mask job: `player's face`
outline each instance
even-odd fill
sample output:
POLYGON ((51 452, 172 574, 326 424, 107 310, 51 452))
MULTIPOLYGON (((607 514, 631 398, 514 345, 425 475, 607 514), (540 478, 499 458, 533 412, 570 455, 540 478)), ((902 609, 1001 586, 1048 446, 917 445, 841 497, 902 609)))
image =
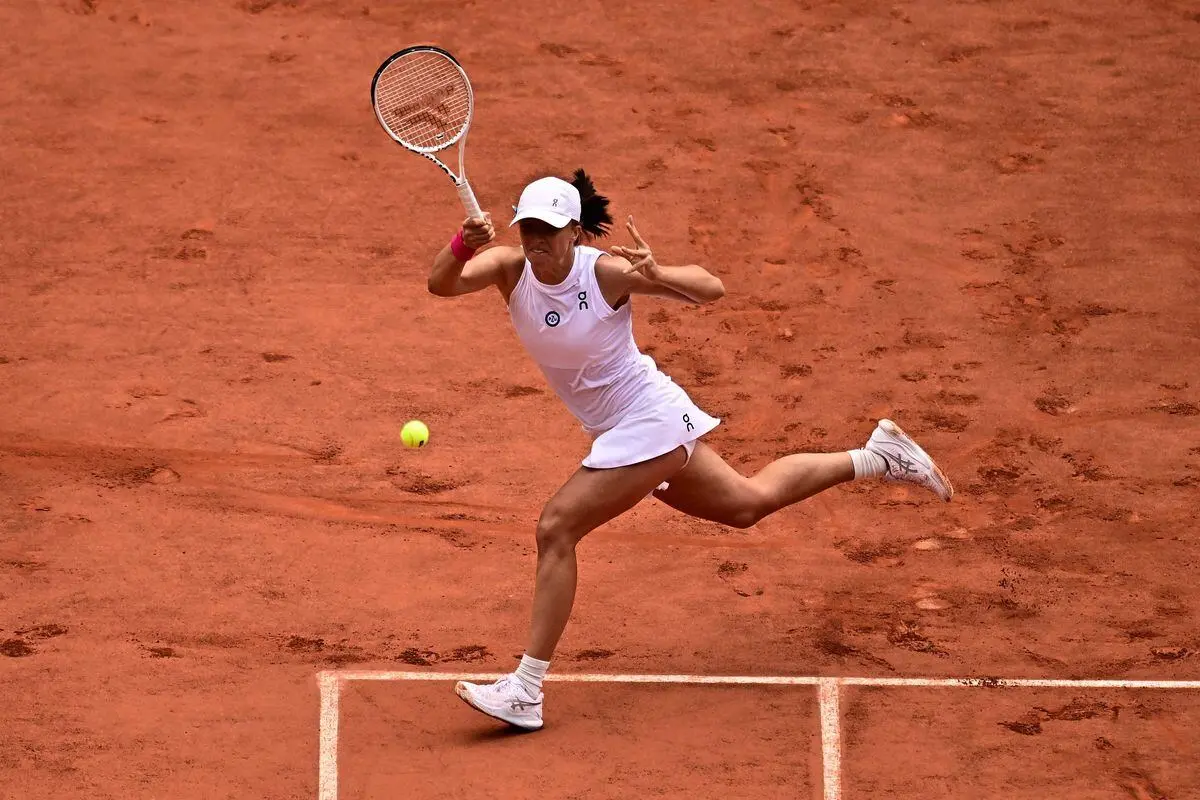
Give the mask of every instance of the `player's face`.
POLYGON ((522 245, 525 253, 531 264, 550 266, 564 263, 569 259, 575 243, 576 235, 572 224, 560 229, 541 220, 527 219, 518 223, 522 245))

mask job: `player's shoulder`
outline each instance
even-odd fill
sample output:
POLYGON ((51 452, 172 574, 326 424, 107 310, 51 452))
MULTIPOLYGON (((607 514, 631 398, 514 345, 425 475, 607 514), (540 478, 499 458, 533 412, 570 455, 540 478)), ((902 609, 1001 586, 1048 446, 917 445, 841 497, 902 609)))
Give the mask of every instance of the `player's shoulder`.
POLYGON ((497 246, 488 251, 493 259, 503 277, 503 284, 510 290, 515 286, 524 267, 525 259, 524 251, 521 247, 505 246, 497 246))
POLYGON ((623 273, 630 264, 624 257, 618 256, 597 248, 589 248, 592 252, 596 254, 596 269, 599 271, 623 273))
POLYGON ((626 276, 631 264, 626 258, 602 251, 595 261, 595 271, 598 279, 603 283, 612 283, 618 286, 623 286, 626 281, 626 276))

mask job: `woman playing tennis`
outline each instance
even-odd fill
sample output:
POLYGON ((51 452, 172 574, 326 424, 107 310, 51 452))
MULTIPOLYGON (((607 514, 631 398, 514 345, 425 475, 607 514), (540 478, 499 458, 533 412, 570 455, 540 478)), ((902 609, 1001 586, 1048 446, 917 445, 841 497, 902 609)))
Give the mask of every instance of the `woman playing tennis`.
POLYGON ((725 294, 721 280, 700 266, 662 266, 629 218, 627 226, 634 245, 603 251, 585 243, 607 234, 612 221, 606 200, 581 169, 570 180, 544 177, 523 188, 512 224, 519 227, 521 247, 499 246, 475 253, 496 238, 489 216, 470 219, 434 260, 428 282, 429 292, 447 298, 496 287, 505 301, 517 335, 558 396, 594 440, 580 466, 545 505, 536 526, 537 566, 531 629, 527 648, 516 670, 493 684, 457 683, 456 693, 473 707, 519 728, 542 728, 542 680, 571 613, 577 582, 576 545, 591 531, 627 511, 650 494, 685 514, 739 528, 749 527, 770 514, 849 480, 879 478, 918 484, 948 502, 954 489, 929 456, 893 422, 881 419, 863 448, 836 453, 803 453, 781 457, 750 478, 738 473, 701 439, 720 422, 705 412, 635 344, 632 328, 631 296, 649 295, 695 304, 713 303, 725 294))

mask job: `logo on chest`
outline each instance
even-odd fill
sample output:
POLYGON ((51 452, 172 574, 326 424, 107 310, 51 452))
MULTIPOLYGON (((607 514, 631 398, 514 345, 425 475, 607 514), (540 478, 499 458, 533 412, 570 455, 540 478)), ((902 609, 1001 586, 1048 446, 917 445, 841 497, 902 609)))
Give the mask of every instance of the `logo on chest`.
MULTIPOLYGON (((557 327, 561 323, 562 319, 561 315, 556 311, 553 310, 546 313, 544 320, 546 325, 551 328, 557 327)), ((578 310, 585 310, 589 309, 589 305, 586 291, 582 291, 577 294, 578 310)))

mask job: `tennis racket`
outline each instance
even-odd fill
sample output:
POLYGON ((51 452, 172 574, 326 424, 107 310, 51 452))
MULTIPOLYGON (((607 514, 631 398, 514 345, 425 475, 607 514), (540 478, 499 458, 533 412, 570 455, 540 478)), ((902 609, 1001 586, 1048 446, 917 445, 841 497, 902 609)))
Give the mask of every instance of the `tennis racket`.
POLYGON ((441 48, 425 45, 406 48, 388 57, 377 70, 371 82, 372 102, 377 120, 391 138, 406 148, 432 161, 450 177, 457 189, 459 197, 469 217, 483 218, 482 213, 466 176, 464 155, 467 135, 472 119, 474 106, 472 89, 466 73, 456 58, 441 48), (458 144, 458 175, 434 154, 445 150, 458 144))

